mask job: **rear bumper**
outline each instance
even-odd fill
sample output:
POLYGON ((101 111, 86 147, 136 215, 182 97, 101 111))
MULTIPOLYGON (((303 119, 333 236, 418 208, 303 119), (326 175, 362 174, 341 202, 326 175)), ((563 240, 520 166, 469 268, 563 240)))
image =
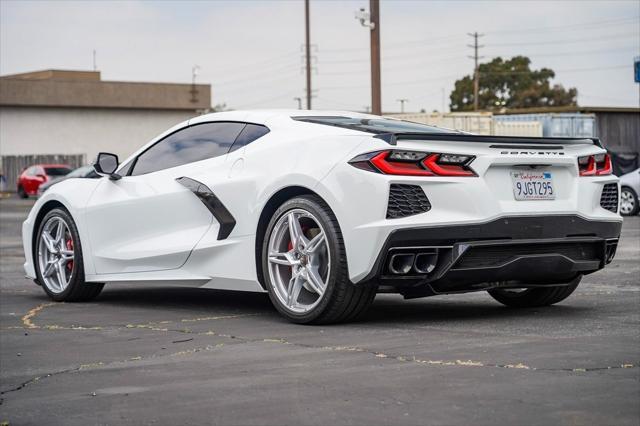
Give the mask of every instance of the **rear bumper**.
POLYGON ((532 285, 541 285, 567 282, 579 275, 591 273, 602 268, 613 259, 621 228, 621 221, 602 221, 588 220, 575 215, 556 215, 552 216, 523 216, 505 217, 481 224, 449 226, 423 227, 397 229, 390 233, 378 255, 371 271, 360 283, 376 281, 380 285, 397 287, 404 295, 419 294, 425 292, 442 293, 472 290, 495 286, 496 282, 526 283, 532 285), (393 255, 398 254, 417 255, 421 253, 437 253, 435 264, 430 273, 419 273, 414 268, 406 274, 395 273, 388 267, 393 255))

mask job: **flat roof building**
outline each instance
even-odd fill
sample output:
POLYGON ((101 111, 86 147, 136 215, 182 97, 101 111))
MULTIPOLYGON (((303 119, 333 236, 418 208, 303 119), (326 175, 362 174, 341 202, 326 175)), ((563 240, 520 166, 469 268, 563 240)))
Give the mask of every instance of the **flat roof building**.
POLYGON ((2 158, 0 169, 8 181, 10 190, 20 169, 34 162, 61 162, 76 166, 89 162, 101 151, 115 152, 123 159, 151 139, 173 125, 210 110, 211 106, 211 86, 207 84, 189 84, 103 81, 99 71, 44 70, 0 77, 0 154, 2 158))

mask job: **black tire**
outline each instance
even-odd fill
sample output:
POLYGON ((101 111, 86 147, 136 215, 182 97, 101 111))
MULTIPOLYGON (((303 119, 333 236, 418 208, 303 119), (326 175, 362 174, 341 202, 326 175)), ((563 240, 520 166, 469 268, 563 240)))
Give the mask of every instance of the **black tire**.
POLYGON ((17 189, 17 194, 19 198, 24 199, 28 198, 29 196, 21 185, 19 185, 17 189))
POLYGON ((633 216, 637 215, 640 210, 638 195, 632 188, 624 186, 621 189, 622 194, 627 193, 628 195, 631 199, 633 203, 633 207, 631 211, 626 213, 620 212, 624 216, 633 216))
POLYGON ((294 323, 305 324, 326 324, 353 321, 362 315, 368 308, 374 300, 377 288, 373 285, 356 286, 349 279, 346 256, 343 240, 339 225, 335 216, 329 207, 320 197, 313 195, 303 195, 284 202, 274 213, 265 232, 261 253, 262 270, 264 271, 264 281, 273 305, 286 318, 294 323), (270 236, 278 220, 286 213, 293 209, 303 209, 308 211, 320 220, 322 226, 325 230, 330 254, 330 268, 329 277, 322 300, 311 310, 303 314, 294 313, 286 308, 280 301, 276 294, 268 272, 268 247, 270 236))
POLYGON ((38 230, 34 252, 34 263, 38 282, 50 298, 55 301, 62 302, 82 302, 89 301, 98 296, 104 285, 103 283, 86 283, 85 279, 83 263, 82 249, 78 231, 76 225, 71 216, 65 209, 57 208, 47 213, 40 223, 38 230), (74 257, 72 270, 69 285, 61 292, 56 292, 49 288, 43 277, 38 256, 40 248, 41 240, 40 236, 46 223, 53 217, 60 217, 66 222, 73 242, 74 257))
POLYGON ((507 306, 517 308, 525 308, 549 306, 561 302, 572 294, 578 286, 583 276, 579 276, 567 285, 548 287, 530 288, 517 292, 498 288, 487 291, 497 301, 507 306))

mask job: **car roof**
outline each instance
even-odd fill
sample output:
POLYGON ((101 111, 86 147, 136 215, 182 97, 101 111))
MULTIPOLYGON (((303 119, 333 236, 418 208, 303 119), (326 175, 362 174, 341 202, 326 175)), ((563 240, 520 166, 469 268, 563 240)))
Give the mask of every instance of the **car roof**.
POLYGON ((308 110, 286 109, 271 109, 269 110, 240 110, 211 113, 196 117, 191 120, 189 124, 194 124, 209 121, 243 121, 258 124, 268 125, 267 126, 279 123, 291 122, 291 117, 307 117, 311 116, 316 117, 326 117, 335 116, 361 118, 382 118, 379 116, 349 111, 331 110, 308 110))

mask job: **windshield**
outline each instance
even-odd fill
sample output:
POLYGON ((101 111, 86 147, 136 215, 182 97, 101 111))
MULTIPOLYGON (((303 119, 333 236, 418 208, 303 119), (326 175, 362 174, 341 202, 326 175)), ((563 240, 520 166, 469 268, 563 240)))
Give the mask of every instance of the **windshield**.
POLYGON ((453 130, 440 128, 424 124, 394 119, 375 118, 373 119, 337 116, 304 116, 300 117, 291 117, 295 120, 312 123, 328 125, 362 131, 373 133, 427 133, 431 134, 436 133, 460 133, 453 130))
POLYGON ((71 172, 71 168, 61 167, 45 167, 45 171, 46 175, 51 176, 64 176, 71 172))

